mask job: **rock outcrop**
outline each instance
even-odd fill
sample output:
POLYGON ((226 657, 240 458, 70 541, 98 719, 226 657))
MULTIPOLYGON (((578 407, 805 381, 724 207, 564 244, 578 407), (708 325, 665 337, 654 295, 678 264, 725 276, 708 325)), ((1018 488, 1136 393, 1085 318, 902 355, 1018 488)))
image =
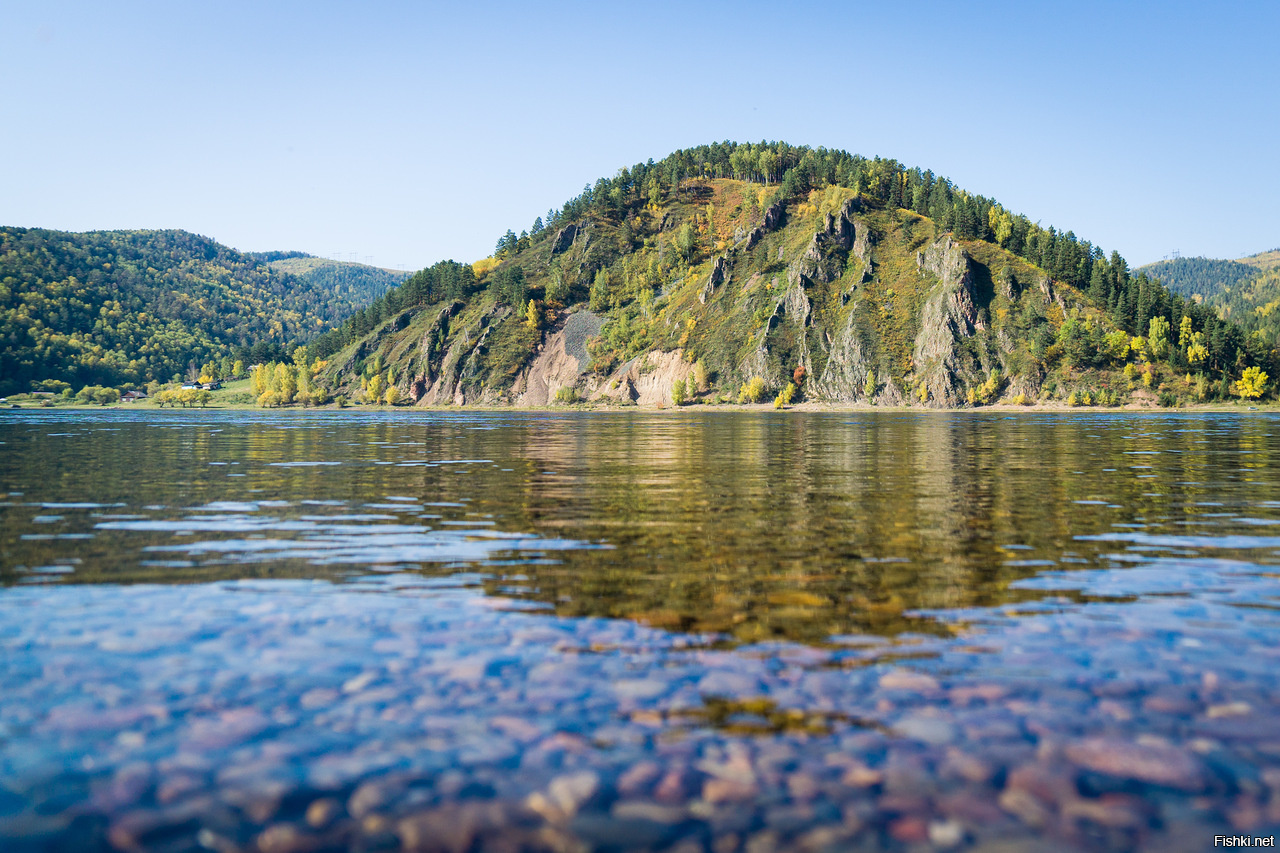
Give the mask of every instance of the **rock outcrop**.
POLYGON ((579 227, 577 223, 570 223, 558 231, 553 239, 551 246, 551 253, 553 256, 561 253, 567 250, 573 243, 578 233, 579 227))
POLYGON ((600 332, 605 319, 589 311, 580 311, 573 313, 562 313, 555 328, 546 334, 533 360, 518 373, 511 389, 511 401, 518 406, 546 406, 553 402, 556 394, 561 388, 572 387, 584 392, 583 396, 590 396, 597 384, 584 377, 590 363, 585 342, 600 332))
POLYGON ((813 397, 835 401, 850 402, 865 397, 866 378, 871 369, 865 356, 854 314, 850 313, 846 322, 837 331, 835 336, 830 339, 826 362, 821 375, 809 383, 806 393, 813 397))
POLYGON ((682 350, 678 349, 670 352, 652 351, 631 360, 622 365, 601 384, 599 395, 605 398, 623 402, 631 402, 641 406, 666 406, 671 404, 673 384, 678 380, 689 380, 693 372, 693 365, 686 361, 682 350))
POLYGON ((778 229, 783 223, 785 216, 785 201, 777 201, 766 210, 760 225, 753 229, 747 234, 745 246, 747 250, 751 249, 768 233, 778 229))
POLYGON ((854 218, 855 212, 859 207, 856 199, 850 199, 837 213, 825 215, 823 227, 814 234, 805 250, 793 263, 789 272, 792 277, 823 283, 834 281, 844 273, 849 252, 854 245, 859 229, 854 218))
POLYGON ((478 371, 478 361, 485 353, 488 339, 495 323, 512 313, 508 307, 495 308, 481 316, 475 325, 454 333, 453 340, 444 352, 433 380, 423 378, 421 395, 415 397, 415 404, 424 406, 452 404, 460 406, 480 399, 480 389, 472 387, 478 371))
POLYGON ((785 200, 779 200, 771 205, 765 212, 763 218, 762 225, 766 232, 770 232, 778 229, 782 225, 785 218, 785 211, 786 207, 785 200))
POLYGON ((938 283, 930 293, 921 315, 921 328, 916 338, 913 356, 918 384, 927 386, 930 401, 938 405, 953 406, 961 403, 957 342, 985 328, 974 299, 975 283, 970 256, 946 234, 927 247, 925 251, 917 255, 917 264, 920 270, 937 277, 938 283))
POLYGON ((728 280, 728 269, 725 256, 721 255, 715 259, 709 276, 699 295, 699 302, 704 304, 716 288, 728 280))
POLYGON ((408 380, 407 394, 410 399, 416 402, 425 395, 430 384, 435 377, 444 345, 449 335, 449 321, 464 304, 456 301, 450 303, 439 310, 420 338, 415 355, 407 372, 408 380))

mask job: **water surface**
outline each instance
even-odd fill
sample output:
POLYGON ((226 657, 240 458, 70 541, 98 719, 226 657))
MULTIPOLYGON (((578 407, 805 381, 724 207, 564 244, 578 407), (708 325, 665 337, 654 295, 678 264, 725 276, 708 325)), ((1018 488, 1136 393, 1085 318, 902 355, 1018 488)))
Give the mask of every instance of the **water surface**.
POLYGON ((682 849, 763 852, 772 849, 1207 849, 1216 833, 1271 833, 1280 822, 1280 623, 1277 619, 1280 505, 1272 416, 1208 414, 884 413, 108 413, 3 413, 0 431, 0 841, 17 849, 280 850, 355 849, 682 849))

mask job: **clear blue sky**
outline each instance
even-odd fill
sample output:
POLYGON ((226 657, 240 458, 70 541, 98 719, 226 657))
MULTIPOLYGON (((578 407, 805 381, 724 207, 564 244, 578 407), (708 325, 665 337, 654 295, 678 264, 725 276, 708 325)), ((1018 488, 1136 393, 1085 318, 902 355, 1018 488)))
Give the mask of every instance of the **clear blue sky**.
POLYGON ((1232 258, 1280 246, 1280 3, 803 2, 791 3, 336 3, 0 2, 0 156, 0 224, 66 229, 183 228, 244 250, 295 249, 414 269, 445 258, 471 261, 487 255, 506 228, 517 230, 617 168, 708 141, 777 139, 888 157, 950 177, 960 186, 1145 264, 1170 253, 1232 258))

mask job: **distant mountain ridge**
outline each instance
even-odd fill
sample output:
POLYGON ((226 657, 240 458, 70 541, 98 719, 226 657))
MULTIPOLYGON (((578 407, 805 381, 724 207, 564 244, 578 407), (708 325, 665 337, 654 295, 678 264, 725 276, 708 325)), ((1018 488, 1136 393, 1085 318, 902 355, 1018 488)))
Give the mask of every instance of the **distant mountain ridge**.
POLYGON ((179 230, 67 232, 36 228, 4 227, 0 229, 0 394, 29 390, 32 383, 53 380, 76 386, 138 384, 184 374, 190 365, 228 357, 238 349, 268 345, 280 350, 287 344, 309 340, 379 296, 396 276, 370 267, 353 274, 347 265, 327 265, 336 275, 317 274, 325 265, 301 275, 271 265, 292 262, 285 257, 272 263, 230 248, 206 237, 179 230))

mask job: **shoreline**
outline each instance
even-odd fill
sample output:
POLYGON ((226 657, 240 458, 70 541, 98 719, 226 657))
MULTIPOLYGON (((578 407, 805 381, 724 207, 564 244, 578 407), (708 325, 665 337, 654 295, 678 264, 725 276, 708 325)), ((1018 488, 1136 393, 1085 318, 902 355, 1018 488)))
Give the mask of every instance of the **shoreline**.
POLYGON ((196 411, 328 412, 347 411, 363 413, 375 411, 465 412, 644 412, 649 414, 691 412, 740 412, 817 413, 886 412, 976 413, 997 411, 1010 412, 1080 412, 1137 413, 1209 412, 1236 413, 1280 411, 1280 401, 1250 404, 1221 402, 1163 407, 1149 403, 1132 403, 1122 406, 1071 406, 1063 401, 1018 404, 999 402, 986 406, 936 407, 924 405, 871 405, 864 403, 839 403, 807 401, 776 409, 773 404, 691 403, 680 406, 650 406, 586 403, 548 406, 458 405, 404 405, 350 404, 343 406, 333 404, 303 407, 295 404, 273 407, 263 407, 246 403, 214 403, 207 406, 163 407, 147 402, 102 406, 94 404, 61 404, 50 406, 23 401, 1 405, 0 411, 97 411, 101 410, 196 411))

